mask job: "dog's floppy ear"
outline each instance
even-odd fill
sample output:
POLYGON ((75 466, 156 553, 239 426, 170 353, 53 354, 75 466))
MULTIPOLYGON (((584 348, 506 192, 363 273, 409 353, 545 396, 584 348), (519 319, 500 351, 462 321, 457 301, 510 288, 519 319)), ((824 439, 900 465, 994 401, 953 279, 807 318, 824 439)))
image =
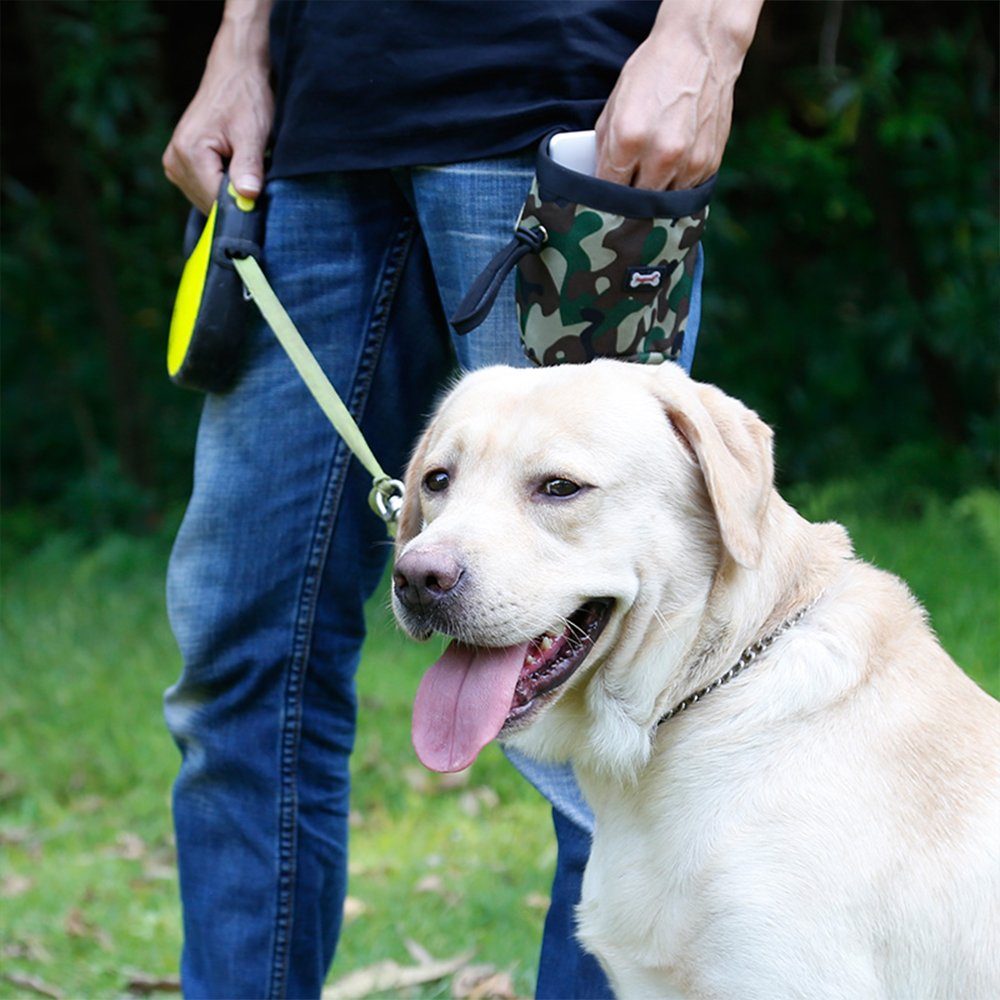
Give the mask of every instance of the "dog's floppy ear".
POLYGON ((667 414, 676 431, 694 455, 701 469, 715 514, 724 546, 735 561, 746 568, 754 568, 759 564, 762 550, 762 531, 773 487, 772 431, 753 411, 715 387, 685 379, 676 392, 668 388, 663 395, 667 414))

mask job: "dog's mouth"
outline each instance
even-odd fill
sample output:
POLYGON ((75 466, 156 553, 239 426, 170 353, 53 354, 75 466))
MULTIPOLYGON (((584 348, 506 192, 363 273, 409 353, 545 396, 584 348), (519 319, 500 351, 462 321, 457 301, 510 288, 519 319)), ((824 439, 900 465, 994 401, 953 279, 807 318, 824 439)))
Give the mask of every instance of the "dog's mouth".
POLYGON ((413 716, 413 742, 419 758, 430 770, 455 771, 468 767, 487 743, 503 732, 510 733, 524 727, 581 666, 610 618, 614 602, 612 598, 588 600, 568 618, 562 631, 547 632, 526 643, 502 648, 482 648, 454 640, 440 659, 426 672, 416 695, 413 716))
POLYGON ((513 724, 525 721, 554 690, 566 682, 578 669, 589 653, 608 620, 613 602, 609 599, 589 600, 568 618, 562 633, 544 633, 529 643, 521 673, 516 684, 512 704, 502 732, 515 728, 513 724))

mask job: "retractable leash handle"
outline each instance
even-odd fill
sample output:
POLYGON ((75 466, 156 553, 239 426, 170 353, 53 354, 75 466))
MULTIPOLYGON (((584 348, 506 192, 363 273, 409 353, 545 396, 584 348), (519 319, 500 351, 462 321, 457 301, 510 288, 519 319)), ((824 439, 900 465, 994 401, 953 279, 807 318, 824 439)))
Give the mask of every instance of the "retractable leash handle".
POLYGON ((369 505, 385 524, 390 537, 394 538, 403 495, 403 484, 384 473, 359 428, 268 283, 259 262, 263 240, 264 214, 263 203, 239 196, 225 174, 217 200, 206 218, 193 210, 185 237, 186 262, 172 315, 167 356, 168 373, 175 384, 204 391, 221 392, 231 388, 236 377, 246 327, 253 301, 331 424, 372 477, 369 505))
POLYGON ((263 240, 265 214, 263 203, 240 196, 224 174, 217 198, 207 217, 192 208, 186 227, 184 249, 186 259, 171 318, 167 355, 167 371, 174 384, 205 392, 225 392, 235 382, 242 353, 246 327, 253 313, 231 259, 234 252, 260 257, 263 240))

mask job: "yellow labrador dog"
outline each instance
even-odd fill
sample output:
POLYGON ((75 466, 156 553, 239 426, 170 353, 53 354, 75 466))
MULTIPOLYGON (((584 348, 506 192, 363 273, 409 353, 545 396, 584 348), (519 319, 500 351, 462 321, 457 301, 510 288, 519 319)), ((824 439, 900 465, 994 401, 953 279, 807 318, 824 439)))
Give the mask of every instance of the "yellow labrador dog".
POLYGON ((717 389, 691 381, 680 369, 599 362, 551 369, 488 369, 464 378, 442 403, 410 462, 395 565, 394 602, 399 622, 416 638, 442 633, 454 641, 422 681, 414 706, 413 737, 418 756, 430 768, 446 771, 467 767, 486 743, 497 737, 540 759, 571 760, 597 820, 578 916, 580 939, 599 957, 620 997, 988 999, 1000 994, 1000 709, 944 653, 903 582, 856 559, 840 525, 807 523, 773 488, 771 431, 755 414, 717 389))

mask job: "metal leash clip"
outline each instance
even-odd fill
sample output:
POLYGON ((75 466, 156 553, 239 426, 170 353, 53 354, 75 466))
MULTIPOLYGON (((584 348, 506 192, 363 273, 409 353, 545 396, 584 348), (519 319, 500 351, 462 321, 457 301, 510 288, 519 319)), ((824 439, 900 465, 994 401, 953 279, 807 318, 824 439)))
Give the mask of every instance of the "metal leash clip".
POLYGON ((385 476, 374 481, 369 496, 369 504, 371 508, 385 523, 390 537, 395 537, 399 515, 403 502, 404 488, 402 482, 398 480, 385 476))

